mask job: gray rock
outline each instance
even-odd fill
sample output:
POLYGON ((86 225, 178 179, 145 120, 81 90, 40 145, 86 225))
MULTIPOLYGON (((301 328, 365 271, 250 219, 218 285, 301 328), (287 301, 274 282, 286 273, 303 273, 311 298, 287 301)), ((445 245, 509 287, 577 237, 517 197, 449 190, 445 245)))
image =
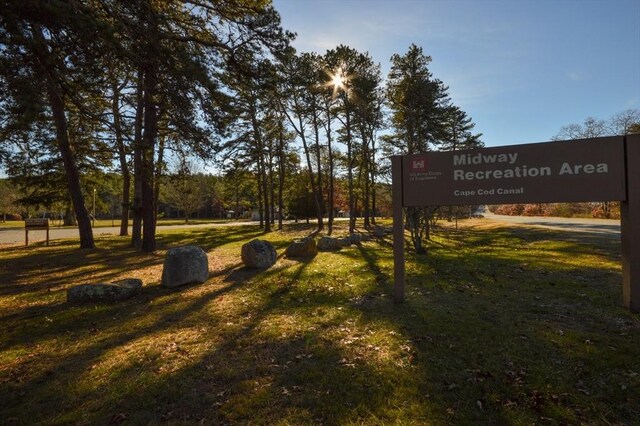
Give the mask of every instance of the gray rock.
POLYGON ((67 302, 114 302, 128 299, 140 293, 142 286, 142 280, 133 278, 129 278, 111 283, 100 283, 84 284, 72 287, 67 290, 67 302))
POLYGON ((361 234, 361 238, 363 242, 367 242, 372 240, 372 238, 370 234, 361 234))
POLYGON ((337 238, 326 236, 322 236, 317 245, 318 250, 321 251, 328 251, 337 250, 342 246, 337 238))
POLYGON ((344 237, 338 239, 338 242, 341 247, 349 247, 352 243, 350 237, 344 237))
POLYGON ((350 234, 349 238, 352 244, 360 244, 362 241, 362 235, 360 234, 350 234))
POLYGON ((379 238, 383 238, 386 234, 386 231, 384 227, 380 226, 376 226, 373 232, 375 237, 379 238))
POLYGON ((241 251, 242 260, 246 267, 251 268, 269 268, 275 264, 277 257, 276 251, 272 244, 266 241, 255 239, 243 245, 241 251))
POLYGON ((208 259, 206 253, 200 247, 194 246, 183 246, 174 248, 168 250, 164 261, 161 285, 166 288, 173 288, 185 285, 199 283, 203 283, 209 278, 208 263, 208 259))
POLYGON ((312 257, 317 255, 318 251, 315 239, 311 237, 306 237, 295 241, 286 249, 285 254, 288 258, 299 258, 312 257))

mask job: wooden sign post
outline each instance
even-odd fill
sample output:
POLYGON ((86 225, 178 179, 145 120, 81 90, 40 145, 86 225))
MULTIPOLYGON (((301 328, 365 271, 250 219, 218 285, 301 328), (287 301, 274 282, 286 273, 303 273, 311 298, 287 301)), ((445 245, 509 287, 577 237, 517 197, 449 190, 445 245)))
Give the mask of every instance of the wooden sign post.
POLYGON ((394 295, 397 302, 404 301, 405 289, 403 207, 433 206, 600 201, 621 201, 621 228, 623 271, 623 304, 633 312, 640 312, 640 135, 623 136, 518 145, 462 151, 436 152, 392 157, 392 183, 394 219, 394 295))
POLYGON ((392 196, 393 218, 393 234, 394 266, 394 300, 398 303, 404 301, 405 295, 405 265, 404 242, 403 198, 402 185, 402 178, 403 174, 402 165, 402 157, 394 156, 392 159, 392 196))
POLYGON ((627 199, 621 202, 621 245, 623 281, 623 301, 625 306, 633 312, 640 312, 640 135, 628 135, 625 141, 625 147, 627 187, 627 199))
POLYGON ((28 236, 30 230, 46 230, 46 245, 49 245, 49 218, 29 218, 25 220, 25 245, 28 246, 29 239, 28 236))

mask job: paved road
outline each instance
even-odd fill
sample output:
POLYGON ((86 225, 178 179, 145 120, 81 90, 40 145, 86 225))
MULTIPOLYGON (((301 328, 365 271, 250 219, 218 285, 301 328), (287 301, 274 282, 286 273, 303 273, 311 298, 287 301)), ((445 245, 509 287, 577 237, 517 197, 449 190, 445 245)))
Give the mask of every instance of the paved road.
POLYGON ((526 216, 511 216, 495 215, 487 211, 483 214, 486 218, 502 222, 522 224, 550 229, 559 230, 605 237, 619 238, 620 232, 620 220, 599 219, 577 218, 565 218, 526 216))
MULTIPOLYGON (((24 228, 0 228, 0 244, 25 244, 25 233, 24 228)), ((167 230, 181 228, 198 228, 215 227, 243 225, 250 226, 258 226, 258 222, 225 222, 223 223, 195 224, 193 225, 176 225, 158 226, 156 231, 161 232, 167 230)), ((52 226, 50 229, 50 240, 72 238, 79 238, 79 234, 77 228, 59 228, 52 226)), ((103 235, 119 235, 120 227, 106 227, 94 228, 93 232, 94 236, 103 235)), ((46 241, 46 231, 37 230, 35 231, 29 231, 29 242, 46 241)), ((128 232, 131 233, 131 227, 128 232)))

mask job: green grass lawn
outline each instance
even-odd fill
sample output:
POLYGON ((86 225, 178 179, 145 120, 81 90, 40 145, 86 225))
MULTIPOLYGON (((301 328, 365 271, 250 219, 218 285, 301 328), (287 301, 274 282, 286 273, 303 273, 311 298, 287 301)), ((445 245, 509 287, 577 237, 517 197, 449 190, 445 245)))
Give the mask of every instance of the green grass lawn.
POLYGON ((640 318, 621 307, 621 273, 619 243, 607 240, 583 241, 564 233, 535 229, 509 228, 482 220, 435 231, 427 257, 407 253, 407 301, 401 305, 393 303, 391 239, 376 240, 300 261, 280 257, 274 267, 263 272, 243 269, 239 256, 241 244, 257 237, 271 241, 281 254, 292 239, 310 232, 304 225, 293 225, 282 231, 262 235, 253 227, 210 228, 160 232, 157 253, 146 255, 128 247, 128 238, 112 237, 97 238, 99 249, 81 252, 73 241, 53 241, 50 246, 0 248, 0 420, 12 424, 307 424, 635 424, 640 418, 640 318), (205 284, 170 290, 159 287, 164 250, 182 244, 197 244, 209 253, 210 278, 205 284), (73 305, 66 303, 65 289, 74 284, 114 280, 134 276, 145 281, 142 295, 119 304, 73 305))

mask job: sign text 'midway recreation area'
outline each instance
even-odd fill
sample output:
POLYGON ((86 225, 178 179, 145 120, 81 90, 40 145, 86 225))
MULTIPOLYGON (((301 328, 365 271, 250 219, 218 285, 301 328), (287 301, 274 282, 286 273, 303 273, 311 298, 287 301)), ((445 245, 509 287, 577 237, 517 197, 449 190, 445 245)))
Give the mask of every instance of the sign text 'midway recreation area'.
POLYGON ((461 151, 437 152, 392 157, 394 221, 394 294, 396 301, 404 301, 404 238, 403 207, 432 206, 603 201, 621 201, 621 230, 623 269, 623 297, 625 306, 635 312, 640 311, 640 135, 623 136, 517 145, 461 151))

